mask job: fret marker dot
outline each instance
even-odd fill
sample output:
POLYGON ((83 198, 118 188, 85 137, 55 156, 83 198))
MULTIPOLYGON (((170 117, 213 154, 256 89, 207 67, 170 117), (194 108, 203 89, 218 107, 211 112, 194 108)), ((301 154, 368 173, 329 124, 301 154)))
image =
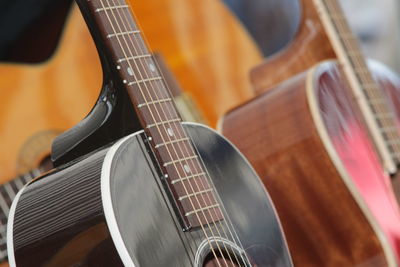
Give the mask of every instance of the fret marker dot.
POLYGON ((174 136, 174 131, 170 128, 168 128, 167 131, 169 136, 172 136, 170 137, 174 136))
POLYGON ((191 171, 191 168, 186 164, 185 163, 184 168, 187 174, 188 172, 188 175, 191 171))
POLYGON ((154 64, 153 63, 149 63, 149 67, 152 72, 155 72, 156 70, 156 68, 154 64))
POLYGON ((127 80, 123 80, 123 83, 126 84, 127 82, 127 80))
POLYGON ((133 76, 134 75, 133 71, 131 67, 129 67, 128 66, 127 71, 130 76, 133 76))
POLYGON ((117 69, 120 70, 121 68, 121 66, 117 66, 117 69))

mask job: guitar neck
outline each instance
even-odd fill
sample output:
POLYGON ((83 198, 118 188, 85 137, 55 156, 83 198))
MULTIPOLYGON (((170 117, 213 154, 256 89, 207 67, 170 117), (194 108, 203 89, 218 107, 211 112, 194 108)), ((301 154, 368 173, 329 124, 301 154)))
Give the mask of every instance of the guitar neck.
POLYGON ((380 88, 375 81, 369 69, 365 59, 362 53, 357 39, 352 32, 341 8, 337 0, 314 0, 315 5, 320 15, 322 23, 326 29, 329 38, 339 59, 340 64, 343 66, 344 72, 365 120, 368 129, 374 141, 386 169, 390 172, 394 172, 397 166, 400 162, 400 136, 394 112, 389 108, 385 93, 380 88))
POLYGON ((159 165, 181 215, 184 229, 202 225, 213 220, 220 220, 223 216, 217 201, 214 197, 213 190, 207 178, 206 172, 190 139, 181 124, 181 117, 177 110, 163 78, 159 71, 155 61, 150 52, 128 4, 123 0, 76 0, 85 16, 95 38, 96 45, 103 48, 109 67, 115 74, 113 83, 119 84, 119 88, 127 91, 159 165), (218 215, 212 219, 206 216, 198 216, 201 211, 215 209, 218 215), (200 194, 207 195, 210 201, 194 203, 192 197, 200 194))

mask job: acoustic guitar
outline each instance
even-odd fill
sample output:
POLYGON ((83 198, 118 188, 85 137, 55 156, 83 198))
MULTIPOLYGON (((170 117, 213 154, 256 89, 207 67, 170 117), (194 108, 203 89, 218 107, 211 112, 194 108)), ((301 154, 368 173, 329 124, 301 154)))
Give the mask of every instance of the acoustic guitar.
MULTIPOLYGON (((98 95, 98 91, 103 75, 94 44, 77 7, 73 6, 70 12, 60 40, 60 44, 53 56, 46 62, 34 65, 4 63, 0 65, 0 89, 2 93, 0 116, 0 145, 6 153, 0 155, 0 244, 0 262, 6 261, 6 223, 11 202, 20 188, 43 170, 40 166, 49 158, 52 140, 61 132, 73 126, 89 112, 98 95)), ((262 60, 260 53, 241 25, 220 1, 207 0, 203 1, 191 0, 150 0, 134 2, 134 7, 151 43, 162 72, 172 92, 176 103, 183 117, 189 120, 205 122, 215 126, 216 119, 230 108, 247 99, 253 94, 247 74, 251 67, 262 60), (214 40, 213 35, 219 35, 218 41, 201 42, 198 40, 214 40), (189 87, 185 93, 179 90, 180 84, 189 87), (208 25, 206 21, 214 21, 214 25, 208 25), (231 62, 243 62, 239 66, 231 62), (154 16, 158 16, 158 20, 154 21, 154 16), (175 83, 173 75, 178 79, 175 83)))
POLYGON ((377 63, 370 63, 370 71, 349 28, 338 3, 334 0, 304 0, 303 5, 303 21, 297 37, 287 49, 253 72, 253 80, 259 96, 229 113, 221 122, 222 132, 248 157, 270 192, 287 235, 288 243, 295 264, 301 266, 396 266, 399 262, 400 242, 400 217, 398 204, 393 193, 388 173, 396 170, 397 122, 388 93, 395 95, 400 85, 399 79, 391 72, 377 63), (274 84, 273 88, 263 87, 274 84), (325 59, 310 69, 306 69, 325 59), (282 82, 291 75, 295 76, 282 82))
MULTIPOLYGON (((282 231, 271 201, 253 169, 235 148, 225 139, 209 128, 198 124, 183 123, 159 71, 125 0, 77 0, 97 46, 105 75, 102 92, 90 115, 77 127, 56 140, 53 149, 56 165, 67 158, 66 154, 59 153, 69 145, 66 153, 75 157, 78 150, 72 149, 88 139, 75 143, 77 136, 88 136, 99 138, 108 131, 103 126, 117 125, 123 120, 122 128, 135 128, 138 121, 143 129, 105 146, 100 146, 90 154, 81 156, 36 179, 24 187, 15 198, 10 212, 7 241, 10 266, 227 266, 292 266, 282 231), (130 117, 124 116, 113 122, 106 122, 116 114, 133 111, 130 117), (132 120, 135 115, 138 120, 132 120)), ((118 130, 109 129, 109 135, 118 130)))

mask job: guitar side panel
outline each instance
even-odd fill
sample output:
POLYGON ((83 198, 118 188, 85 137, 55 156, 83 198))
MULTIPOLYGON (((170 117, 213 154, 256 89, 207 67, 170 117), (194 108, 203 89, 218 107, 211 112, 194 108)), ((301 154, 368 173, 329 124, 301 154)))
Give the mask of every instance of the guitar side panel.
POLYGON ((70 266, 77 263, 87 266, 122 266, 104 218, 100 193, 100 171, 107 148, 78 163, 57 172, 51 173, 35 180, 26 186, 18 201, 13 203, 14 216, 10 217, 8 229, 12 229, 12 233, 8 235, 8 247, 13 247, 15 251, 8 251, 9 258, 15 258, 15 266, 70 266))
POLYGON ((223 133, 243 152, 253 165, 270 193, 276 207, 286 234, 290 251, 295 265, 304 266, 386 266, 390 264, 381 242, 379 228, 371 226, 367 209, 360 207, 358 199, 362 197, 357 191, 349 189, 348 182, 337 169, 318 132, 310 110, 306 88, 306 79, 307 73, 303 73, 263 94, 229 113, 222 122, 223 133))

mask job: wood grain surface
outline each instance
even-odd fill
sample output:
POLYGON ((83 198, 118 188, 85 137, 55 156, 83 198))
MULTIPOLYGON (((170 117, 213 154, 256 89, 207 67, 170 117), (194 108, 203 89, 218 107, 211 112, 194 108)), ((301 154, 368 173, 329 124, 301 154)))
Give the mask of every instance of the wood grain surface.
MULTIPOLYGON (((349 187, 352 181, 343 176, 343 172, 337 168, 321 137, 311 113, 306 88, 306 77, 311 74, 307 72, 299 75, 258 96, 253 100, 231 111, 222 121, 222 131, 244 154, 250 161, 266 186, 273 199, 282 223, 295 266, 387 266, 393 263, 393 254, 388 258, 384 250, 388 243, 380 239, 381 229, 371 222, 370 212, 365 206, 355 186, 349 187)), ((346 129, 346 124, 343 124, 334 128, 340 132, 346 129)), ((340 119, 339 114, 330 116, 340 119)))

